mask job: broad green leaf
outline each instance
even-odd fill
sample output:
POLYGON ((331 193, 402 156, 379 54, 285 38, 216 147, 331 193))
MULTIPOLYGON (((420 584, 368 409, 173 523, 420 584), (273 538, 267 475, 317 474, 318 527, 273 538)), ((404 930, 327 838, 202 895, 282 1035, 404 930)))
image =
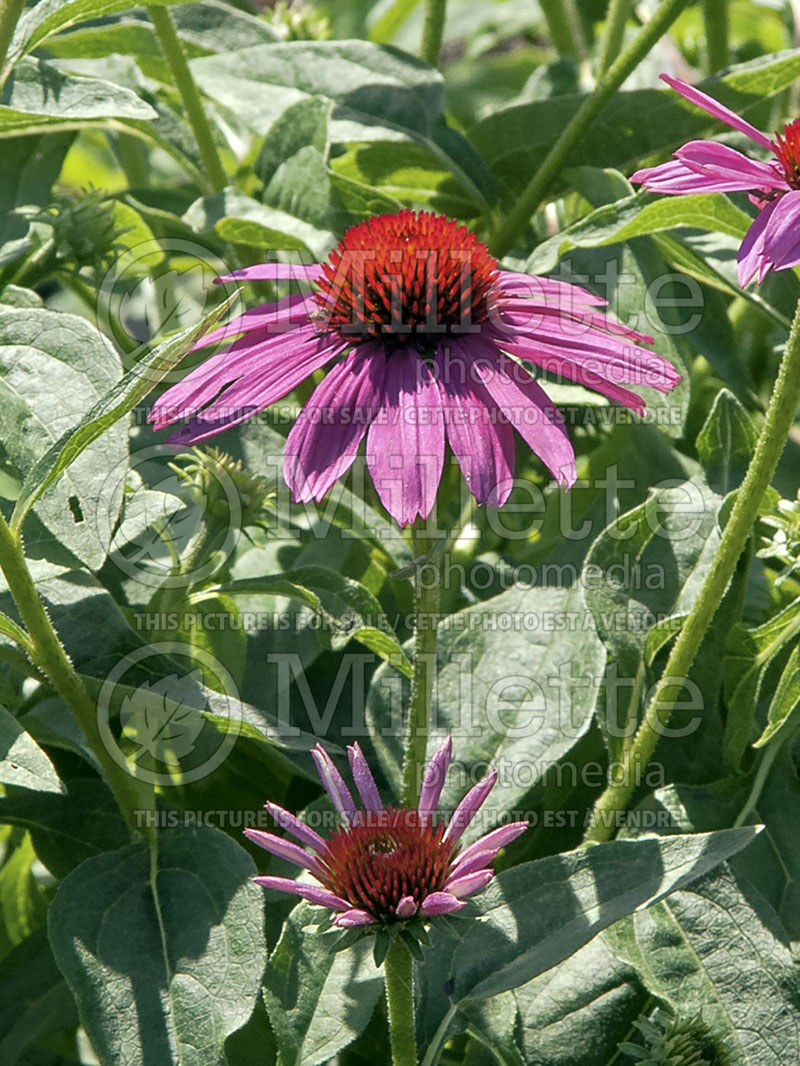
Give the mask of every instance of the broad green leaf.
POLYGON ((732 393, 723 388, 717 395, 710 413, 696 440, 696 445, 710 487, 721 495, 726 495, 741 484, 754 451, 758 435, 746 411, 732 393))
POLYGON ((135 93, 130 90, 107 81, 64 73, 51 64, 25 56, 16 65, 0 93, 0 136, 17 136, 21 134, 41 132, 54 127, 76 128, 89 123, 113 119, 134 120, 150 120, 156 117, 155 111, 135 93))
POLYGON ((682 226, 720 231, 742 239, 753 220, 735 205, 723 194, 700 194, 654 199, 648 194, 631 195, 626 198, 599 208, 537 247, 525 267, 529 273, 542 274, 553 270, 559 259, 576 247, 592 247, 622 242, 640 236, 671 231, 682 226))
MULTIPOLYGON (((119 359, 107 340, 84 318, 42 309, 18 310, 0 307, 0 398, 4 411, 0 434, 7 458, 26 479, 33 477, 38 488, 41 478, 33 473, 69 427, 85 417, 88 409, 119 382, 121 371, 119 359)), ((112 527, 121 503, 121 488, 110 488, 109 474, 124 469, 127 463, 127 426, 117 425, 108 435, 102 445, 83 452, 65 479, 44 498, 40 498, 49 481, 31 496, 23 489, 23 516, 38 499, 37 517, 61 543, 90 567, 100 566, 109 545, 97 520, 100 510, 112 527)), ((35 545, 42 537, 41 527, 28 530, 28 552, 36 555, 35 545)))
MULTIPOLYGON (((595 167, 612 166, 629 173, 637 161, 666 152, 689 140, 722 131, 722 125, 669 89, 639 89, 616 94, 587 130, 565 162, 567 166, 580 165, 590 160, 595 167)), ((585 99, 584 95, 570 95, 508 107, 485 117, 470 132, 471 142, 513 196, 521 190, 585 99)), ((761 56, 750 62, 728 68, 724 75, 703 80, 698 87, 754 124, 769 127, 768 99, 794 83, 800 73, 800 50, 761 56)))
POLYGON ((616 953, 633 964, 650 992, 686 1017, 700 1016, 727 1052, 726 1059, 733 1066, 781 1066, 800 1058, 800 1014, 796 994, 796 967, 777 919, 762 897, 727 870, 722 870, 675 894, 660 905, 640 913, 610 933, 609 940, 616 953))
POLYGON ((321 230, 291 214, 259 202, 233 188, 227 188, 219 193, 197 200, 183 216, 183 220, 197 232, 203 234, 213 231, 224 240, 252 245, 258 248, 309 251, 318 258, 325 257, 335 237, 331 231, 321 230))
POLYGON ((796 646, 793 650, 782 674, 769 708, 767 725, 762 734, 754 744, 754 748, 761 748, 772 742, 780 735, 785 739, 797 727, 798 713, 800 706, 800 646, 796 646))
POLYGON ((0 706, 0 780, 3 784, 19 786, 36 791, 62 793, 64 788, 52 763, 46 754, 26 731, 21 727, 16 718, 0 706))
POLYGON ((245 851, 220 831, 198 828, 160 831, 155 861, 145 845, 134 845, 86 861, 63 881, 49 911, 49 936, 54 956, 76 999, 81 1019, 99 1059, 120 1066, 225 1066, 224 1039, 247 1021, 254 1007, 265 962, 262 890, 249 881, 256 868, 245 851))
MULTIPOLYGON (((32 204, 47 204, 53 183, 58 177, 75 135, 72 131, 62 131, 43 136, 16 137, 4 145, 0 160, 0 266, 15 259, 33 246, 33 240, 29 237, 30 225, 27 220, 14 213, 17 208, 32 204)), ((2 303, 20 305, 13 297, 14 287, 8 286, 2 293, 2 303)))
POLYGON ((715 833, 615 841, 519 865, 498 875, 476 901, 481 917, 469 925, 453 954, 450 977, 454 985, 453 1002, 485 998, 522 986, 573 954, 614 921, 650 906, 700 877, 754 840, 757 831, 749 827, 715 833))
POLYGON ((264 978, 264 997, 283 1066, 317 1066, 328 1061, 357 1037, 369 1023, 375 1004, 383 990, 383 979, 372 958, 371 944, 363 941, 353 948, 338 952, 332 951, 330 942, 336 935, 323 936, 313 923, 319 911, 303 901, 293 910, 285 925, 279 942, 271 955, 264 978))
POLYGON ((165 341, 140 361, 88 411, 80 423, 62 434, 29 473, 25 481, 12 518, 12 528, 19 528, 32 505, 82 454, 99 437, 108 431, 149 394, 180 361, 192 346, 228 309, 237 297, 233 294, 198 323, 165 341))
POLYGON ((218 590, 228 596, 262 594, 291 597, 298 600, 313 610, 325 627, 320 634, 328 637, 331 647, 338 650, 346 645, 350 639, 356 639, 407 676, 411 677, 411 666, 398 639, 377 599, 359 582, 322 567, 308 566, 275 575, 241 579, 221 585, 218 590))

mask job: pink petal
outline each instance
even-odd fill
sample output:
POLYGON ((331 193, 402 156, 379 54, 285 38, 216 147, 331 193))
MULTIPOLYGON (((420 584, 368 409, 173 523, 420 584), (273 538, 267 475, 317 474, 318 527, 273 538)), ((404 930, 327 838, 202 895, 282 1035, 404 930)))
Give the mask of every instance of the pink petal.
POLYGON ((299 867, 311 870, 314 874, 319 875, 323 872, 322 868, 318 860, 297 845, 273 834, 256 829, 246 828, 243 832, 246 837, 254 843, 274 855, 293 863, 299 867))
POLYGON ((554 300, 566 311, 574 311, 577 306, 607 306, 607 300, 570 282, 518 272, 502 270, 499 274, 496 284, 500 292, 529 297, 535 301, 554 300))
POLYGON ((370 425, 367 446, 367 463, 377 492, 385 508, 402 527, 420 517, 426 518, 433 508, 443 468, 445 434, 441 401, 437 385, 428 366, 414 350, 394 351, 387 361, 383 400, 379 414, 370 425))
POLYGON ((366 925, 374 922, 375 918, 367 912, 358 908, 351 908, 336 917, 333 924, 338 927, 343 928, 348 928, 366 925))
POLYGON ((452 739, 448 735, 430 761, 423 780, 418 807, 418 813, 426 822, 436 810, 446 778, 452 755, 452 739))
POLYGON ((467 847, 459 857, 455 865, 454 870, 471 859, 473 855, 489 850, 496 851, 510 843, 523 833, 529 827, 529 823, 525 821, 520 821, 501 826, 484 835, 467 847))
POLYGON ((323 785, 336 809, 347 822, 354 821, 357 811, 355 804, 344 780, 328 754, 318 743, 311 751, 312 757, 323 785))
POLYGON ((325 889, 320 886, 309 885, 283 877, 271 876, 258 876, 251 879, 262 887, 285 892, 302 897, 312 903, 336 910, 347 911, 351 906, 348 902, 325 889))
POLYGON ((493 848, 491 849, 478 851, 471 854, 467 858, 461 857, 453 866, 450 872, 450 877, 453 878, 459 877, 475 871, 484 869, 492 863, 499 853, 500 848, 493 848))
POLYGON ((421 905, 420 910, 424 915, 429 916, 441 915, 451 913, 464 907, 466 903, 458 899, 448 892, 433 892, 425 898, 421 905))
POLYGON ((330 370, 301 411, 287 439, 285 454, 284 476, 296 502, 307 502, 312 499, 320 500, 339 477, 345 474, 355 459, 361 441, 378 410, 382 395, 386 361, 384 353, 378 345, 366 343, 353 350, 344 360, 330 370))
POLYGON ((451 895, 460 898, 481 890, 494 878, 494 870, 483 869, 454 878, 447 882, 446 889, 451 895))
POLYGON ((751 226, 739 250, 738 262, 739 284, 745 286, 756 273, 760 284, 770 269, 781 270, 796 265, 800 259, 800 190, 794 190, 767 205, 759 214, 751 226))
POLYGON ((351 771, 360 797, 366 810, 376 812, 384 810, 377 787, 367 761, 362 752, 359 744, 356 742, 347 748, 351 771))
POLYGON ((467 793, 452 816, 443 836, 443 840, 458 841, 492 790, 499 774, 493 770, 467 793))
POLYGON ((417 913, 418 908, 417 904, 412 896, 404 896, 399 901, 395 909, 396 917, 403 919, 408 919, 417 913))
POLYGON ((721 121, 730 127, 743 133, 761 146, 771 150, 772 146, 770 139, 763 133, 751 125, 738 115, 703 92, 681 80, 662 73, 659 78, 682 96, 713 117, 721 121))
POLYGON ((731 192, 730 182, 692 170, 679 160, 672 160, 656 166, 638 170, 631 176, 630 181, 636 184, 642 184, 648 192, 676 195, 696 193, 731 192))
POLYGON ((318 264, 305 266, 299 264, 274 262, 258 264, 233 271, 214 280, 218 283, 240 280, 288 280, 295 279, 301 281, 316 282, 322 275, 322 266, 318 264))
POLYGON ((447 429, 447 438, 453 453, 457 459, 468 488, 479 504, 490 502, 493 507, 500 507, 506 502, 513 486, 515 455, 514 435, 511 426, 499 416, 496 404, 484 386, 469 373, 469 366, 442 346, 436 353, 437 378, 447 429))
POLYGON ((292 321, 296 324, 308 322, 309 312, 315 309, 317 303, 313 296, 308 294, 293 294, 273 303, 264 304, 248 309, 240 315, 201 338, 190 351, 201 349, 228 338, 232 338, 242 333, 262 328, 274 333, 283 333, 292 328, 292 321))
POLYGON ((324 853, 327 846, 323 838, 293 814, 274 803, 266 802, 265 808, 280 827, 290 832, 307 846, 320 853, 324 853))
POLYGON ((730 181, 730 191, 747 191, 753 188, 766 188, 787 189, 786 177, 779 174, 772 164, 754 160, 726 145, 711 141, 690 141, 675 152, 675 156, 693 170, 718 177, 721 181, 730 181))

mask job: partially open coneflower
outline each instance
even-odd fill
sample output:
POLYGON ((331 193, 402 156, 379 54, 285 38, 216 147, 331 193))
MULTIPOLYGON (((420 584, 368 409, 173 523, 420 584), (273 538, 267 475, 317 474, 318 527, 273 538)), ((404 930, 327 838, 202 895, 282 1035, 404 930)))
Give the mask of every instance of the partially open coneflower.
POLYGON ((170 440, 179 445, 195 444, 245 420, 284 397, 315 371, 330 364, 327 374, 303 408, 287 439, 284 474, 296 502, 318 501, 351 466, 365 437, 367 464, 381 502, 401 526, 430 514, 435 500, 448 443, 477 502, 500 507, 513 488, 515 428, 560 484, 570 486, 576 477, 573 451, 561 414, 525 364, 531 364, 591 388, 641 413, 645 401, 625 385, 645 385, 668 393, 681 378, 668 361, 640 346, 653 341, 600 310, 607 302, 574 284, 499 269, 486 247, 467 228, 434 213, 404 210, 370 219, 349 229, 325 263, 308 267, 272 262, 239 270, 220 280, 294 280, 317 287, 252 309, 203 338, 198 348, 240 335, 229 348, 211 357, 162 395, 149 415, 157 428, 190 419, 170 440))
POLYGON ((743 288, 755 276, 760 284, 771 270, 784 270, 800 264, 800 118, 792 121, 772 139, 708 95, 678 79, 662 74, 661 78, 673 89, 695 105, 771 153, 773 158, 765 161, 751 158, 726 145, 706 140, 690 141, 675 152, 673 161, 637 171, 630 180, 641 184, 650 192, 677 195, 701 192, 747 192, 751 201, 760 211, 742 242, 738 255, 738 281, 743 288))
POLYGON ((276 822, 294 836, 304 847, 269 832, 253 829, 243 830, 250 840, 271 853, 309 871, 317 883, 313 884, 278 876, 259 876, 253 880, 264 887, 291 893, 338 913, 333 924, 344 928, 401 923, 417 916, 425 918, 451 913, 465 906, 464 898, 484 888, 494 875, 490 866, 500 850, 526 830, 528 822, 513 822, 493 829, 462 850, 459 840, 492 790, 498 775, 493 771, 469 791, 446 824, 434 817, 451 758, 451 740, 447 738, 429 763, 416 809, 384 807, 365 757, 357 743, 348 748, 350 767, 363 808, 358 808, 348 788, 329 755, 319 745, 311 752, 323 784, 340 816, 342 824, 326 839, 292 814, 272 802, 264 805, 276 822))

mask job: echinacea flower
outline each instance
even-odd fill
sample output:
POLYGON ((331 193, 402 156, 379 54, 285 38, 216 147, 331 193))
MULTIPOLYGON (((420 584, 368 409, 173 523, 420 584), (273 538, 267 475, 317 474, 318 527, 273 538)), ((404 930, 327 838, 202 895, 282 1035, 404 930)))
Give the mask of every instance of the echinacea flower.
POLYGON ((631 181, 641 184, 650 192, 677 195, 701 192, 747 192, 751 201, 760 211, 740 246, 738 257, 738 280, 743 288, 755 275, 760 284, 770 270, 784 270, 800 264, 800 119, 795 119, 772 139, 708 95, 678 79, 662 74, 660 78, 686 99, 771 153, 773 158, 767 161, 753 159, 726 145, 707 140, 690 141, 674 153, 674 160, 651 168, 642 169, 633 174, 631 181))
POLYGON ((256 306, 201 340, 199 348, 239 334, 233 344, 205 361, 162 395, 149 414, 157 429, 186 418, 190 421, 169 440, 182 446, 205 440, 269 407, 322 367, 330 367, 296 420, 286 443, 284 474, 296 502, 318 501, 350 468, 365 437, 367 465, 382 503, 401 526, 430 514, 441 478, 447 441, 477 502, 500 507, 513 489, 514 427, 561 485, 575 481, 574 455, 561 414, 523 361, 589 387, 641 413, 645 400, 624 385, 641 383, 668 393, 681 378, 665 359, 640 347, 653 339, 623 325, 601 310, 607 302, 583 289, 564 282, 504 270, 467 228, 434 213, 405 211, 371 218, 349 230, 324 264, 307 266, 271 262, 239 270, 220 280, 294 280, 317 286, 315 291, 290 294, 277 302, 256 306))
POLYGON ((494 770, 468 792, 446 825, 434 817, 451 758, 451 740, 446 738, 427 768, 417 809, 384 807, 365 757, 357 743, 348 748, 351 771, 363 808, 358 808, 342 776, 320 744, 311 751, 323 784, 341 818, 341 824, 326 840, 291 813, 271 802, 264 805, 277 823, 300 841, 299 845, 267 831, 244 829, 245 836, 265 850, 308 871, 317 883, 311 884, 278 876, 260 876, 253 879, 264 887, 291 893, 337 913, 334 924, 344 928, 402 922, 417 916, 425 918, 451 913, 465 906, 464 898, 483 889, 494 876, 490 866, 500 849, 518 837, 529 826, 527 822, 508 823, 492 830, 462 850, 459 841, 495 784, 497 774, 494 770))

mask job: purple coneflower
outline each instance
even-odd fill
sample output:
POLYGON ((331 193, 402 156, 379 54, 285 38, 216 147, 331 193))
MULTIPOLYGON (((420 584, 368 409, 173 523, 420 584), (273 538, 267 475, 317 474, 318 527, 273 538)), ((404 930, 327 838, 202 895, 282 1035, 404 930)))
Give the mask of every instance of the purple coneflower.
POLYGON ((800 263, 800 119, 792 120, 773 140, 706 94, 678 79, 662 74, 661 79, 691 102, 772 153, 773 158, 768 161, 752 159, 730 147, 713 141, 701 140, 688 142, 674 153, 674 161, 637 171, 630 180, 643 184, 648 191, 676 195, 700 192, 748 192, 759 213, 743 240, 738 255, 738 279, 743 288, 755 275, 760 284, 770 270, 785 270, 800 263))
POLYGON ((318 883, 311 884, 276 876, 259 876, 253 880, 265 887, 287 892, 339 913, 333 923, 342 928, 403 921, 419 915, 424 918, 451 913, 465 906, 464 898, 483 889, 494 876, 490 866, 500 849, 518 837, 529 826, 527 822, 510 823, 490 831, 461 851, 459 840, 495 785, 497 774, 494 770, 468 792, 446 825, 434 817, 451 758, 451 739, 447 738, 433 757, 426 772, 417 809, 384 807, 368 764, 357 743, 348 748, 350 766, 363 809, 358 809, 348 788, 329 755, 319 745, 311 751, 322 782, 343 822, 326 840, 291 813, 270 802, 264 806, 280 826, 289 831, 304 847, 271 833, 253 829, 243 830, 248 838, 271 853, 308 870, 318 883))
POLYGON ((576 480, 574 455, 561 414, 521 360, 593 389, 641 413, 645 401, 624 385, 643 384, 668 393, 681 377, 665 359, 640 346, 653 340, 600 311, 607 301, 568 283, 498 269, 496 260, 467 228, 433 213, 403 210, 352 226, 324 264, 307 267, 273 262, 238 270, 221 280, 296 280, 315 285, 316 291, 289 295, 275 303, 257 306, 204 338, 197 348, 240 334, 231 346, 207 360, 159 398, 149 415, 157 429, 187 417, 190 421, 169 440, 180 445, 195 444, 251 417, 288 394, 312 373, 329 364, 328 372, 299 415, 286 443, 285 476, 296 502, 319 501, 352 464, 365 436, 367 465, 382 503, 401 526, 431 513, 442 472, 447 441, 477 502, 499 507, 508 499, 514 478, 514 427, 560 483, 569 486, 576 480))

